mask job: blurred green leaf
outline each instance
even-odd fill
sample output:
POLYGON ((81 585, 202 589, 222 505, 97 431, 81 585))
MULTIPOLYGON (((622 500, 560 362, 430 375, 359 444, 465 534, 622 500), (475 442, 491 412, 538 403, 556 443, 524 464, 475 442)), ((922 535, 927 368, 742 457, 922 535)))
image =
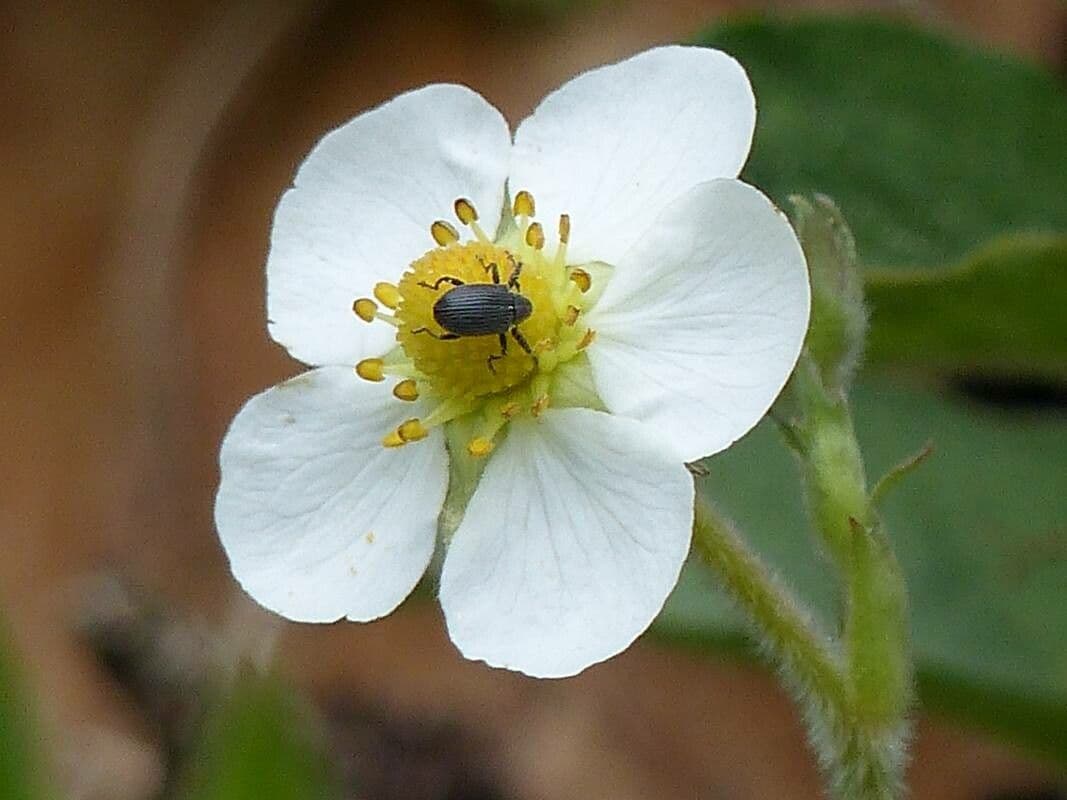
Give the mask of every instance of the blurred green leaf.
POLYGON ((789 194, 830 194, 853 227, 861 257, 873 265, 927 267, 960 262, 973 249, 1000 235, 1028 232, 1067 233, 1067 97, 1055 78, 1032 66, 899 23, 883 19, 811 17, 785 21, 756 17, 716 26, 698 41, 728 51, 744 65, 753 82, 759 110, 753 151, 743 176, 784 205, 789 194))
MULTIPOLYGON (((925 706, 974 722, 1067 762, 1067 612, 1064 605, 1067 577, 1067 419, 1009 415, 879 383, 865 383, 855 391, 857 428, 873 480, 931 438, 936 452, 885 500, 884 511, 891 535, 908 576, 920 694, 925 706)), ((813 551, 791 456, 777 439, 777 432, 766 422, 731 449, 707 463, 712 472, 702 487, 741 527, 756 548, 820 614, 833 631, 838 599, 832 573, 813 551)), ((695 645, 719 648, 743 642, 739 618, 703 567, 692 564, 653 629, 662 636, 695 645)))
POLYGON ((208 721, 189 778, 189 789, 182 795, 190 800, 323 800, 339 796, 338 784, 333 780, 325 757, 318 746, 310 709, 302 704, 295 690, 275 678, 250 675, 241 676, 229 695, 208 721))
POLYGON ((6 631, 0 626, 0 798, 7 800, 36 800, 48 796, 45 791, 36 747, 35 726, 29 710, 30 704, 19 679, 16 668, 9 656, 6 646, 6 631))
POLYGON ((947 270, 903 272, 895 270, 869 271, 865 288, 873 316, 867 348, 867 363, 874 365, 907 365, 936 370, 973 370, 988 374, 1023 373, 1067 380, 1067 236, 1018 236, 997 241, 963 263, 947 270))

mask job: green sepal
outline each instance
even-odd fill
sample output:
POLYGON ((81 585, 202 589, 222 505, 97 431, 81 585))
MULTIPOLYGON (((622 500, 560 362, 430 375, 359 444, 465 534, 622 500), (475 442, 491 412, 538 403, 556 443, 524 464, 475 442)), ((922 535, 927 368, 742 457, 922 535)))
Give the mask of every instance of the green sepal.
MULTIPOLYGON (((463 520, 467 506, 480 480, 489 459, 485 457, 476 458, 470 455, 467 449, 468 443, 477 436, 482 417, 480 410, 451 421, 443 427, 449 458, 449 482, 446 496, 438 521, 438 539, 443 544, 447 544, 463 520)), ((495 441, 497 445, 507 434, 506 427, 498 433, 495 441)))

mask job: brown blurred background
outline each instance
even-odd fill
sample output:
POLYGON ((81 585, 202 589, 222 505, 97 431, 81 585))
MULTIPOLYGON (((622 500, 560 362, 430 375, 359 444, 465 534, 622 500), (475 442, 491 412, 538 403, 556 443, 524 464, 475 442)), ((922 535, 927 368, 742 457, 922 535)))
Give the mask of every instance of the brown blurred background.
MULTIPOLYGON (((107 570, 135 581, 172 613, 216 630, 228 652, 267 661, 272 655, 339 718, 354 720, 341 746, 361 773, 366 798, 815 798, 817 779, 791 708, 763 670, 735 663, 709 661, 643 644, 573 680, 539 683, 462 661, 448 643, 435 605, 417 604, 373 625, 283 626, 240 596, 226 568, 211 522, 218 440, 244 398, 301 369, 265 335, 263 267, 273 206, 302 156, 325 130, 402 90, 429 81, 457 81, 476 88, 516 123, 551 89, 581 69, 688 36, 726 12, 759 7, 793 14, 814 8, 863 9, 911 17, 1063 71, 1067 14, 1059 0, 973 0, 761 3, 738 0, 593 1, 546 4, 515 0, 156 2, 13 2, 0 6, 0 306, 3 322, 0 401, 6 434, 0 488, 0 603, 37 700, 45 751, 66 797, 124 800, 157 797, 166 771, 158 718, 107 670, 74 629, 98 590, 88 578, 107 570)), ((976 733, 925 717, 919 724, 912 778, 915 798, 984 798, 1052 785, 1049 768, 976 733)))

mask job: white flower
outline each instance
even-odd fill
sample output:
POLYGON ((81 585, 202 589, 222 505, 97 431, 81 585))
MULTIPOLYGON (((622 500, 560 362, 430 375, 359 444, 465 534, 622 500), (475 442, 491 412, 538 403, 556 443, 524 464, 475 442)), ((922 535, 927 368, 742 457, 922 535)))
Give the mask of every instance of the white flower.
POLYGON ((432 559, 445 492, 477 481, 461 522, 448 539, 439 592, 450 636, 465 656, 537 676, 569 676, 624 649, 650 624, 675 584, 690 543, 694 487, 684 463, 723 450, 760 420, 790 375, 806 332, 809 298, 804 256, 787 221, 760 192, 736 180, 754 134, 754 100, 744 71, 726 54, 704 48, 664 47, 581 75, 547 97, 512 137, 504 118, 478 94, 457 85, 434 85, 404 94, 331 132, 313 149, 277 208, 267 269, 270 334, 312 370, 252 398, 238 414, 223 443, 216 521, 235 576, 259 604, 297 621, 371 620, 389 613, 409 594, 432 559), (452 213, 469 233, 466 243, 444 217, 452 213))

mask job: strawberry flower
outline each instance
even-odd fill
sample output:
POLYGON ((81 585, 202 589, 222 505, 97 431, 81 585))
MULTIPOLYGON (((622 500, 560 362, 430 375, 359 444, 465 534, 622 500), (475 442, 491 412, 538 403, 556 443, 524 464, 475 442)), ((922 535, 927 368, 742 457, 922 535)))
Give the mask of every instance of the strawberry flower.
POLYGON ((781 390, 798 356, 808 322, 809 292, 804 255, 785 217, 758 191, 736 179, 751 144, 756 107, 745 72, 729 55, 702 47, 663 47, 581 75, 548 96, 512 135, 503 117, 479 95, 459 85, 431 85, 402 95, 332 131, 312 150, 276 210, 267 268, 269 328, 272 337, 312 369, 252 398, 237 415, 223 443, 216 521, 233 573, 261 605, 297 622, 368 621, 392 612, 421 578, 437 546, 445 548, 439 595, 451 639, 466 657, 541 677, 570 676, 625 649, 652 622, 676 582, 692 536, 694 487, 685 464, 723 450, 757 423, 781 390))

